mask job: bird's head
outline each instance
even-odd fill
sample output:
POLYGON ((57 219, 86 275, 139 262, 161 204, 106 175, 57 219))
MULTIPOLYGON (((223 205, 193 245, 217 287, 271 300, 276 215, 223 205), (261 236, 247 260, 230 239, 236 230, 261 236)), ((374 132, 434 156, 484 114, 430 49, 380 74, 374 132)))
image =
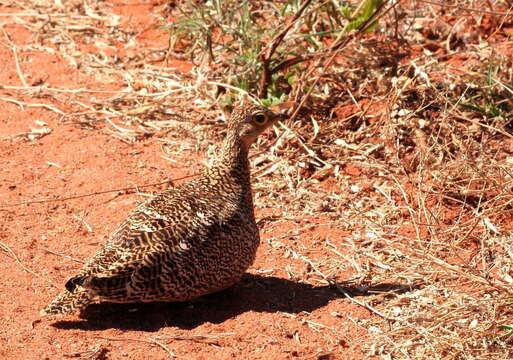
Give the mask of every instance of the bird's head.
POLYGON ((277 121, 286 119, 289 117, 284 112, 274 111, 260 105, 246 105, 237 108, 234 110, 228 123, 230 135, 238 137, 241 141, 247 150, 250 146, 263 131, 277 122, 277 121))

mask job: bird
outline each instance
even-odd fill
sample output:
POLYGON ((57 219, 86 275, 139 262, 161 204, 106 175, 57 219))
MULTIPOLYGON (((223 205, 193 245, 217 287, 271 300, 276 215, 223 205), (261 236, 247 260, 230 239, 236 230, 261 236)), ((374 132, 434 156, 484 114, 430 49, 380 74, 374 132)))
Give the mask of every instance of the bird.
POLYGON ((247 104, 235 108, 226 124, 227 130, 218 157, 195 178, 187 183, 161 191, 137 206, 98 251, 87 261, 79 272, 65 283, 65 289, 41 311, 40 315, 64 315, 82 311, 90 304, 97 301, 120 303, 161 301, 176 302, 188 301, 204 295, 220 291, 234 285, 254 262, 260 241, 259 231, 255 220, 248 155, 250 147, 263 131, 277 122, 288 117, 283 111, 274 111, 261 105, 247 104))

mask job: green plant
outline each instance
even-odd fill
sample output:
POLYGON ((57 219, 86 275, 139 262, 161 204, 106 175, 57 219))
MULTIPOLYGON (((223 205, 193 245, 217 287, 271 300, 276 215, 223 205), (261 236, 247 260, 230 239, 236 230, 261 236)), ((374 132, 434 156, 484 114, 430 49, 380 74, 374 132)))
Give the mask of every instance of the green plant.
MULTIPOLYGON (((304 63, 324 55, 330 49, 330 45, 338 40, 351 30, 360 29, 365 26, 367 31, 376 27, 376 14, 383 4, 384 0, 365 0, 356 6, 347 1, 331 1, 293 0, 276 2, 256 1, 215 0, 199 4, 195 1, 189 0, 177 7, 177 21, 160 26, 170 32, 170 42, 171 48, 179 41, 185 44, 186 52, 199 61, 207 60, 217 79, 262 99, 267 104, 281 102, 297 83, 305 68, 304 63)), ((229 92, 225 96, 231 96, 229 92)))
POLYGON ((501 335, 500 334, 500 339, 501 338, 513 335, 513 325, 506 325, 504 326, 500 326, 499 329, 507 332, 501 335))
POLYGON ((510 132, 513 122, 513 102, 512 98, 513 90, 513 86, 502 83, 497 75, 501 70, 501 64, 496 63, 493 59, 490 59, 482 76, 483 80, 476 83, 468 88, 465 93, 463 99, 457 102, 460 107, 471 110, 480 114, 487 119, 492 120, 499 120, 510 132))

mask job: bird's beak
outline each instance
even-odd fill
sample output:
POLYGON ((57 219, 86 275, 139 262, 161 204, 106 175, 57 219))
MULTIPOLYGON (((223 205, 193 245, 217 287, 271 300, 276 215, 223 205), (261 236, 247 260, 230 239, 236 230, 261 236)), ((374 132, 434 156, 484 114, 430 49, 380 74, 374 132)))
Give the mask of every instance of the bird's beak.
POLYGON ((284 120, 289 118, 289 115, 293 110, 295 103, 296 102, 289 101, 291 102, 287 102, 271 106, 270 109, 275 112, 278 116, 278 120, 284 120))
POLYGON ((278 116, 279 120, 285 120, 289 118, 289 115, 285 113, 279 113, 278 116))

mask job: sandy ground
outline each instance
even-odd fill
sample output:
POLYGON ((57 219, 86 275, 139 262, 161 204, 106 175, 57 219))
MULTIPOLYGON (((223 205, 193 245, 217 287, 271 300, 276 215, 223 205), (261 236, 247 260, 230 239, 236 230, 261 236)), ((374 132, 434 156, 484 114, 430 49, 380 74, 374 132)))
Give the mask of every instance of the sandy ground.
MULTIPOLYGON (((152 304, 97 304, 89 307, 84 314, 57 318, 40 318, 39 312, 59 291, 64 283, 112 232, 140 197, 132 192, 120 191, 64 201, 36 203, 6 207, 0 209, 0 240, 5 248, 0 267, 0 359, 167 359, 173 354, 181 358, 210 359, 274 359, 297 358, 322 359, 359 359, 363 357, 360 347, 362 338, 368 336, 366 330, 358 325, 358 320, 372 317, 369 311, 345 299, 335 290, 325 285, 315 286, 289 279, 285 268, 290 261, 271 249, 265 240, 273 234, 304 225, 285 221, 261 224, 262 243, 255 263, 241 282, 229 290, 185 304, 158 303, 152 304)), ((166 178, 177 178, 194 173, 202 164, 203 154, 185 154, 192 166, 180 167, 181 157, 173 164, 159 156, 160 144, 151 140, 127 144, 109 135, 102 125, 94 129, 61 119, 61 115, 49 108, 31 107, 27 103, 53 103, 28 94, 23 100, 26 104, 2 101, 0 128, 0 204, 5 205, 29 200, 71 196, 158 182, 166 178), (51 129, 49 134, 39 137, 38 130, 51 129)), ((59 54, 34 50, 17 53, 19 65, 28 87, 42 83, 53 87, 105 89, 116 88, 116 84, 103 84, 75 69, 59 54)), ((3 27, 10 40, 0 40, 0 84, 22 86, 11 45, 21 46, 36 43, 38 39, 21 25, 10 24, 3 27)), ((123 22, 140 30, 139 47, 165 46, 166 36, 158 33, 148 25, 150 5, 131 1, 110 1, 123 22)), ((310 247, 316 238, 330 236, 336 241, 345 235, 327 226, 312 226, 304 235, 299 246, 310 247)), ((176 62, 177 71, 186 71, 191 67, 185 62, 176 62)), ((0 98, 14 98, 8 89, 0 89, 0 98)), ((0 6, 0 13, 10 13, 22 10, 0 6)), ((305 224, 314 224, 320 219, 305 219, 305 224)), ((257 209, 257 217, 265 215, 257 209)))
MULTIPOLYGON (((160 189, 167 178, 179 183, 200 170, 222 131, 209 138, 209 129, 221 130, 222 122, 210 117, 215 107, 201 99, 183 100, 177 91, 169 111, 152 112, 160 98, 124 97, 119 94, 129 83, 132 91, 157 91, 178 79, 192 79, 193 64, 186 58, 165 58, 170 35, 154 26, 164 22, 163 9, 174 2, 122 0, 60 2, 15 0, 0 8, 0 359, 318 359, 334 359, 403 358, 471 359, 510 358, 513 336, 502 335, 511 326, 511 260, 513 135, 510 115, 494 116, 488 109, 462 108, 455 101, 495 106, 511 104, 511 72, 513 21, 506 1, 469 2, 466 10, 452 4, 444 9, 432 2, 423 3, 424 14, 407 27, 408 41, 390 40, 382 34, 365 34, 366 44, 385 56, 367 56, 363 49, 350 48, 337 62, 348 69, 331 90, 341 91, 331 114, 297 124, 296 133, 321 129, 313 138, 287 135, 292 147, 277 147, 271 158, 261 154, 261 143, 254 146, 256 213, 262 240, 255 262, 241 282, 228 290, 187 303, 93 304, 83 313, 64 317, 41 317, 38 311, 54 298, 66 282, 112 233, 137 202, 160 189), (115 125, 104 115, 128 110, 144 115, 147 122, 172 119, 173 131, 145 133, 149 128, 128 117, 115 125), (338 169, 298 163, 294 153, 309 156, 308 145, 338 169), (327 276, 340 282, 351 299, 326 282, 327 276), (264 175, 274 167, 290 178, 264 175), (119 125, 133 130, 131 138, 115 127, 119 125), (116 92, 115 101, 87 101, 110 96, 116 92), (152 82, 158 82, 164 68, 166 80, 152 88, 152 82)), ((276 135, 261 136, 264 143, 276 135)))

